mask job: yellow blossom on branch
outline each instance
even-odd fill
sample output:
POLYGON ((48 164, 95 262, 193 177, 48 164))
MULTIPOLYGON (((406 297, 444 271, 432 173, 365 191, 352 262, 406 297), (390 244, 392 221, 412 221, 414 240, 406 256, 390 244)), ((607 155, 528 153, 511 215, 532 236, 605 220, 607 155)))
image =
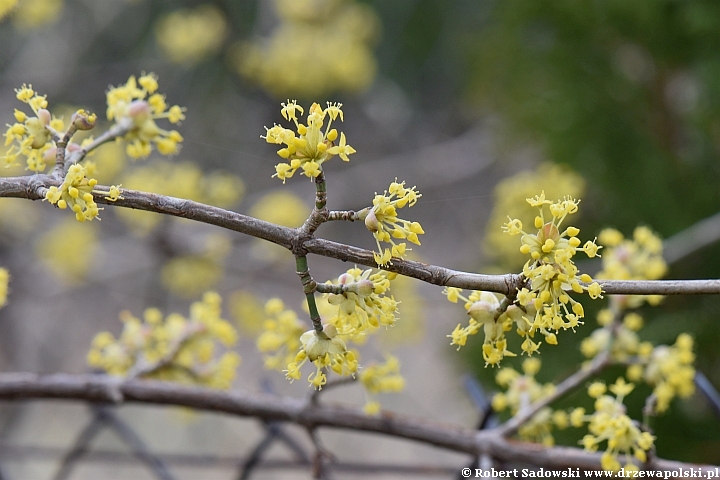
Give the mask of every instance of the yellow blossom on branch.
POLYGON ((92 192, 94 187, 98 182, 94 179, 86 177, 84 166, 77 164, 73 164, 68 171, 63 182, 59 188, 55 186, 51 186, 46 193, 45 200, 46 200, 62 209, 70 208, 75 213, 75 217, 79 222, 90 221, 95 218, 99 218, 99 209, 94 200, 92 192))
POLYGON ((338 334, 352 337, 366 334, 382 325, 391 326, 395 324, 398 304, 394 297, 386 295, 390 286, 390 280, 394 279, 396 274, 380 270, 374 273, 369 269, 362 271, 357 268, 352 268, 338 278, 337 284, 343 286, 343 293, 337 294, 327 294, 328 303, 337 307, 337 313, 328 321, 336 327, 338 334))
POLYGON ((240 360, 239 354, 229 350, 218 356, 215 351, 217 342, 229 348, 237 342, 237 333, 230 323, 221 317, 221 298, 217 293, 209 292, 203 296, 202 300, 191 304, 188 318, 176 313, 165 316, 156 308, 145 309, 142 321, 125 310, 120 316, 124 324, 122 333, 117 340, 110 332, 100 332, 93 340, 87 359, 90 366, 104 370, 114 376, 135 376, 200 384, 226 389, 230 387, 240 360))
POLYGON ((653 387, 653 393, 656 399, 655 411, 659 413, 665 412, 674 397, 686 398, 693 394, 695 390, 694 378, 696 373, 693 364, 695 357, 692 351, 693 345, 693 339, 689 334, 683 333, 678 336, 674 345, 670 346, 664 345, 656 346, 649 355, 639 359, 639 363, 632 365, 628 370, 628 376, 638 380, 643 380, 653 387))
POLYGON ((579 229, 571 226, 561 230, 561 225, 567 216, 576 212, 578 201, 569 197, 553 202, 545 199, 544 194, 526 200, 531 206, 539 208, 539 215, 533 220, 537 233, 524 232, 521 220, 510 218, 503 228, 508 235, 522 235, 520 252, 531 257, 523 268, 523 275, 527 280, 527 286, 518 290, 514 303, 505 302, 502 308, 498 296, 489 292, 473 291, 469 297, 462 296, 462 290, 452 287, 446 288, 443 292, 451 302, 456 303, 461 299, 465 301, 465 307, 470 319, 468 326, 458 325, 449 336, 458 348, 465 344, 469 335, 477 334, 482 329, 484 333, 483 354, 486 365, 497 365, 506 356, 515 356, 507 347, 505 332, 514 329, 523 339, 521 350, 529 355, 537 353, 542 342, 536 342, 534 338, 536 333, 543 335, 546 343, 556 346, 558 330, 574 329, 581 324, 585 312, 581 304, 569 296, 569 292, 588 293, 591 298, 598 298, 603 295, 600 286, 587 275, 580 275, 571 258, 581 249, 590 257, 598 256, 599 246, 593 241, 588 241, 580 248, 581 241, 577 237, 579 229), (546 208, 550 215, 546 220, 546 208))
MULTIPOLYGON (((495 411, 501 412, 508 409, 513 416, 533 402, 541 400, 554 392, 555 387, 552 383, 540 384, 535 378, 541 367, 541 361, 537 358, 527 358, 522 365, 523 375, 512 368, 507 367, 500 369, 496 375, 496 383, 505 389, 505 393, 498 393, 493 396, 492 406, 495 411)), ((561 411, 553 412, 550 407, 545 407, 539 411, 527 422, 521 426, 518 432, 521 439, 538 443, 547 446, 554 446, 553 428, 565 428, 568 424, 567 416, 561 411)))
POLYGON ((581 176, 566 166, 561 166, 551 163, 543 163, 532 170, 523 170, 499 182, 494 189, 493 196, 495 201, 486 230, 484 242, 484 252, 499 265, 513 270, 520 267, 525 263, 526 259, 513 242, 508 242, 507 237, 499 227, 505 223, 508 216, 514 219, 518 219, 524 225, 532 224, 535 215, 527 206, 526 198, 533 196, 540 191, 545 191, 547 198, 559 198, 565 195, 580 197, 584 193, 585 182, 581 176))
POLYGON ((456 303, 460 300, 465 301, 465 309, 470 317, 469 323, 465 328, 460 323, 448 336, 451 340, 451 345, 458 345, 458 349, 466 344, 468 336, 478 334, 482 329, 485 339, 482 347, 483 357, 487 365, 495 366, 506 356, 516 356, 516 354, 508 350, 505 332, 512 329, 512 325, 516 322, 518 331, 528 332, 528 322, 522 318, 525 313, 515 306, 511 306, 500 314, 500 302, 497 295, 491 292, 473 291, 466 298, 462 293, 461 289, 453 287, 447 287, 443 292, 452 303, 456 303))
POLYGON ((587 451, 596 451, 601 443, 607 441, 607 448, 601 457, 601 465, 605 470, 614 471, 620 470, 619 455, 623 454, 626 460, 625 470, 638 470, 631 460, 631 455, 640 462, 645 462, 647 458, 647 453, 653 446, 655 437, 649 433, 641 430, 635 421, 626 415, 626 409, 622 401, 633 389, 635 385, 626 383, 623 378, 619 378, 609 389, 616 396, 605 395, 605 386, 600 382, 595 382, 589 386, 588 391, 591 397, 596 398, 593 415, 584 415, 583 409, 577 409, 571 415, 573 426, 579 426, 587 421, 589 432, 580 442, 587 451))
POLYGON ((361 214, 367 228, 373 233, 379 252, 373 252, 375 260, 378 265, 388 265, 392 257, 403 258, 407 249, 406 242, 395 243, 395 239, 406 240, 420 246, 418 235, 425 233, 420 223, 397 218, 397 210, 406 206, 412 207, 422 195, 417 191, 416 187, 406 188, 404 182, 397 183, 397 178, 383 194, 376 194, 373 200, 373 206, 361 214), (390 243, 391 247, 382 247, 380 242, 390 243))
MULTIPOLYGON (((27 169, 36 172, 44 172, 48 164, 54 162, 56 153, 55 140, 61 136, 65 126, 63 120, 55 117, 49 112, 46 95, 40 95, 29 85, 24 85, 20 88, 15 90, 17 99, 29 106, 34 115, 29 115, 16 108, 14 112, 15 123, 6 125, 5 139, 4 146, 9 148, 0 159, 6 168, 18 164, 18 160, 24 156, 27 169)), ((90 128, 94 125, 96 115, 80 110, 72 117, 90 128)), ((71 144, 66 147, 70 150, 79 148, 77 144, 71 144)))
MULTIPOLYGON (((567 216, 577 212, 579 201, 569 197, 553 202, 546 199, 543 191, 541 195, 527 199, 528 204, 539 209, 539 215, 534 218, 534 227, 538 229, 536 233, 528 233, 523 230, 522 223, 516 219, 510 219, 502 229, 510 235, 522 235, 520 252, 531 257, 523 267, 523 276, 528 279, 529 287, 521 289, 517 296, 517 303, 522 307, 532 306, 535 311, 533 318, 528 317, 530 328, 527 333, 531 336, 536 330, 544 335, 548 343, 556 343, 555 334, 561 329, 573 329, 580 324, 584 314, 583 306, 569 295, 570 291, 577 293, 587 292, 592 299, 602 297, 602 289, 588 274, 580 274, 573 261, 573 257, 578 251, 582 251, 590 258, 597 256, 600 248, 594 241, 588 241, 581 247, 581 241, 578 237, 579 229, 572 226, 563 229, 562 225, 567 216)), ((522 349, 530 353, 538 347, 527 337, 522 349)))
MULTIPOLYGON (((667 265, 663 258, 663 244, 661 239, 646 226, 640 226, 635 228, 632 239, 626 239, 622 233, 615 229, 609 228, 600 232, 599 239, 606 247, 606 251, 603 257, 603 268, 595 277, 601 279, 628 280, 655 280, 663 277, 667 270, 667 265)), ((652 305, 656 305, 662 300, 662 296, 656 295, 645 296, 635 295, 622 295, 611 297, 612 302, 622 309, 639 307, 646 301, 652 305)))
POLYGON ((331 324, 326 324, 320 332, 311 329, 300 336, 301 346, 293 361, 289 363, 285 371, 287 379, 294 380, 301 378, 301 368, 308 360, 314 364, 316 369, 308 378, 309 383, 318 390, 327 383, 326 371, 329 369, 342 376, 353 375, 358 371, 358 362, 356 353, 348 349, 345 343, 338 335, 337 329, 331 324))
POLYGON ((398 392, 403 391, 406 382, 400 373, 400 364, 397 358, 391 355, 387 355, 385 363, 380 363, 372 364, 363 368, 359 375, 359 379, 366 391, 369 397, 364 409, 365 413, 372 415, 378 413, 381 405, 376 400, 371 400, 372 396, 379 393, 398 392))
POLYGON ((124 85, 111 88, 107 93, 107 119, 116 122, 129 131, 123 137, 128 143, 126 148, 127 154, 133 158, 145 158, 152 152, 152 144, 163 155, 178 154, 183 137, 177 131, 161 129, 154 120, 166 119, 172 124, 179 124, 185 117, 184 108, 175 105, 168 108, 164 95, 157 93, 159 87, 156 74, 143 74, 138 80, 132 75, 124 85))
POLYGON ((305 110, 294 101, 288 100, 287 104, 283 103, 281 113, 286 120, 291 121, 295 124, 296 132, 276 124, 271 128, 266 128, 266 135, 262 137, 266 139, 267 143, 285 145, 277 153, 281 158, 286 159, 287 163, 276 164, 276 172, 273 176, 284 181, 293 176, 298 169, 302 169, 303 174, 311 178, 315 178, 320 174, 322 164, 336 155, 340 156, 343 161, 349 161, 348 155, 355 153, 355 149, 346 143, 345 135, 341 133, 339 145, 335 143, 339 135, 337 130, 331 127, 333 122, 339 117, 343 122, 342 104, 327 102, 327 108, 323 109, 316 103, 312 104, 307 115, 307 125, 298 122, 298 112, 301 116, 305 110))
POLYGON ((265 304, 264 311, 266 318, 262 324, 262 333, 258 338, 256 344, 259 351, 264 354, 264 363, 266 369, 280 370, 293 361, 295 355, 301 345, 300 338, 306 329, 293 310, 286 309, 282 300, 278 298, 272 298, 265 304))

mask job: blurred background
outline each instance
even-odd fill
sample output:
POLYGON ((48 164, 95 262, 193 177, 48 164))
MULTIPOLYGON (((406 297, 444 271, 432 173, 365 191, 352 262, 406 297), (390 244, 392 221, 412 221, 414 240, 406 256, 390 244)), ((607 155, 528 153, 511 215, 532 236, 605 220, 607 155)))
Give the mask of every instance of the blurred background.
MULTIPOLYGON (((340 128, 356 151, 348 165, 337 159, 326 164, 330 209, 363 209, 397 177, 424 195, 405 216, 421 222, 426 232, 411 258, 437 265, 485 273, 519 271, 515 239, 500 235, 500 225, 523 207, 524 198, 545 191, 551 199, 571 194, 583 198, 577 223, 585 240, 609 225, 629 236, 637 225, 646 225, 667 239, 668 278, 718 278, 720 274, 720 188, 720 4, 712 0, 620 2, 429 0, 249 0, 245 1, 79 0, 20 0, 0 3, 0 113, 8 124, 18 103, 12 90, 27 82, 47 97, 54 115, 82 108, 98 113, 98 132, 105 131, 105 91, 145 72, 155 72, 168 104, 187 107, 182 150, 172 158, 129 159, 122 144, 108 144, 91 157, 99 182, 193 199, 291 226, 299 226, 311 208, 315 189, 305 177, 289 179, 286 185, 271 177, 279 157, 259 135, 281 119, 279 104, 293 98, 306 108, 313 102, 343 102, 345 120, 340 128)), ((86 354, 97 331, 120 332, 119 311, 128 310, 137 316, 147 307, 182 313, 209 288, 222 293, 226 317, 240 328, 238 388, 300 396, 309 393, 305 382, 287 383, 278 372, 265 372, 255 346, 265 300, 277 295, 301 314, 302 293, 289 252, 219 229, 139 212, 105 208, 101 222, 82 223, 44 203, 0 198, 0 264, 11 272, 9 304, 0 311, 0 365, 3 371, 87 372, 86 354)), ((380 396, 383 408, 473 427, 481 416, 462 375, 476 375, 488 395, 497 389, 482 361, 478 335, 458 354, 445 336, 467 317, 461 306, 448 304, 439 288, 403 280, 393 290, 401 303, 399 324, 362 349, 366 363, 390 351, 400 359, 407 386, 402 394, 380 396)), ((31 402, 0 405, 0 474, 5 478, 157 478, 153 470, 121 454, 132 449, 109 430, 102 432, 67 477, 57 474, 63 459, 95 414, 82 405, 31 402)), ((165 461, 174 478, 232 478, 266 432, 259 422, 157 408, 123 407, 115 412, 165 461)), ((718 297, 666 298, 659 307, 643 307, 642 340, 671 344, 683 330, 695 336, 698 369, 720 386, 718 297)), ((720 463, 720 428, 709 404, 699 392, 654 421, 659 456, 693 462, 720 463)), ((320 436, 339 461, 433 467, 430 478, 453 478, 469 458, 421 446, 346 432, 322 431, 320 436)), ((595 326, 596 301, 578 334, 561 333, 559 346, 543 349, 540 381, 559 381, 584 361, 578 344, 595 326)), ((309 478, 309 468, 293 466, 292 450, 274 445, 264 457, 286 467, 256 469, 252 478, 309 478)), ((331 224, 318 230, 321 237, 373 249, 374 240, 362 224, 331 224)), ((319 282, 335 278, 352 265, 310 256, 310 271, 319 282)), ((362 389, 353 386, 328 392, 329 399, 363 405, 362 389)), ((627 400, 630 415, 637 419, 649 389, 638 388, 627 400)), ((578 445, 579 429, 556 437, 559 444, 578 445)), ((583 391, 562 405, 591 404, 583 391)), ((308 445, 306 432, 289 430, 299 442, 308 445)), ((23 167, 0 171, 0 175, 25 175, 23 167)), ((345 471, 338 478, 367 478, 364 473, 345 471)), ((601 265, 589 261, 581 266, 593 274, 601 265)), ((605 378, 613 381, 622 370, 613 370, 605 378)), ((517 368, 520 358, 505 360, 517 368)))

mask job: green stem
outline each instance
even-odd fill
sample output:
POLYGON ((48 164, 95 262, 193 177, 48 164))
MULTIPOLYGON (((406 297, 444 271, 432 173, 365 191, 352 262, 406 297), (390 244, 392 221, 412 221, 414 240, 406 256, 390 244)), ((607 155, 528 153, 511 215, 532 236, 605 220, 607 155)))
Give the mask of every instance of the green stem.
POLYGON ((326 207, 327 199, 326 183, 322 170, 319 175, 315 178, 316 193, 315 202, 315 207, 308 218, 304 223, 300 230, 310 235, 313 235, 320 225, 328 220, 328 211, 326 207))
POLYGON ((318 176, 315 178, 316 194, 315 206, 316 210, 321 211, 326 208, 327 196, 326 182, 324 176, 324 172, 321 170, 318 176))
POLYGON ((314 295, 314 293, 317 287, 317 283, 312 278, 309 272, 308 264, 306 256, 296 256, 296 273, 300 276, 309 310, 311 320, 315 331, 319 333, 323 331, 322 321, 320 317, 314 295))

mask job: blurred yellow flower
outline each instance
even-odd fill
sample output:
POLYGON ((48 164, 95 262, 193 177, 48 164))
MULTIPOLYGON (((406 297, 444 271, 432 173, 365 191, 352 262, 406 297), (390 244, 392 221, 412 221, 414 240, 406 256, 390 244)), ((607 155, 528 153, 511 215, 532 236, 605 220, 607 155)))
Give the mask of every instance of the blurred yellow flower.
POLYGON ((367 88, 374 79, 377 67, 371 48, 379 33, 379 20, 371 8, 348 0, 296 1, 276 0, 275 5, 281 20, 279 25, 269 38, 237 44, 231 53, 231 60, 240 75, 254 81, 271 93, 281 98, 290 95, 306 98, 320 96, 335 91, 359 92, 367 88))
MULTIPOLYGON (((18 26, 24 28, 35 28, 55 21, 59 16, 63 7, 63 0, 25 0, 17 2, 10 0, 11 4, 17 3, 17 7, 13 15, 13 22, 18 26)), ((2 16, 2 6, 0 6, 0 19, 2 16)))
POLYGON ((75 283, 83 280, 95 263, 99 247, 99 243, 96 224, 88 222, 80 223, 73 219, 67 218, 50 229, 46 230, 39 238, 35 246, 35 252, 38 258, 49 267, 50 271, 60 280, 69 283, 75 283))
POLYGON ((218 52, 227 33, 227 24, 221 11, 216 7, 210 4, 198 6, 194 9, 181 9, 169 14, 158 21, 155 31, 157 41, 162 51, 174 63, 193 65, 218 52))

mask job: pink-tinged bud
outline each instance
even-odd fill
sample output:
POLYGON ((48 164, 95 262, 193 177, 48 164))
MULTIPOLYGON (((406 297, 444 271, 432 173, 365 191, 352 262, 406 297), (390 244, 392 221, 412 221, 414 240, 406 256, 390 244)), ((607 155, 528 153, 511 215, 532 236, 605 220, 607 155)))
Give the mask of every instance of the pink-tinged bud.
POLYGON ((365 219, 365 224, 366 228, 372 232, 377 232, 379 229, 379 223, 375 214, 374 209, 370 210, 370 211, 365 219))
POLYGON ((67 147, 66 146, 66 151, 72 153, 70 152, 75 152, 80 150, 82 148, 79 144, 73 143, 69 143, 67 147))
POLYGON ((95 114, 89 114, 83 110, 79 110, 73 114, 71 118, 71 122, 76 129, 81 130, 89 130, 95 127, 97 118, 95 114))
POLYGON ((357 294, 365 296, 371 295, 374 291, 374 285, 372 281, 364 279, 356 283, 355 290, 357 294))
POLYGON ((144 120, 150 116, 150 107, 146 101, 138 100, 134 100, 128 108, 128 116, 134 119, 138 123, 144 120))
POLYGON ((345 285, 353 281, 354 277, 353 276, 346 273, 344 273, 338 277, 338 283, 341 285, 345 285))
POLYGON ((43 126, 47 126, 49 125, 52 118, 50 112, 46 109, 42 108, 38 110, 37 115, 43 126))
POLYGON ((50 162, 54 161, 57 153, 57 147, 53 146, 45 151, 43 154, 43 160, 46 162, 50 162))

